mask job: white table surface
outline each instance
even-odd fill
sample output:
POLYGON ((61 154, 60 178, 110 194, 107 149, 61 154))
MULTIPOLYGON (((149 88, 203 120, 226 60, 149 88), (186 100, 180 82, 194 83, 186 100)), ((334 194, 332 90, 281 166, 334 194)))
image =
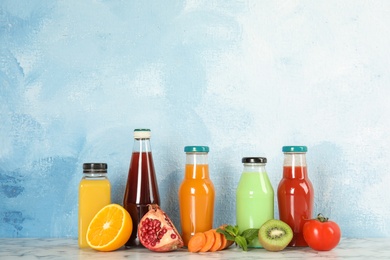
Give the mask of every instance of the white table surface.
POLYGON ((288 248, 279 252, 269 252, 263 249, 251 249, 245 252, 233 245, 229 249, 217 252, 199 253, 190 253, 185 249, 164 253, 159 253, 150 251, 144 248, 132 248, 128 249, 124 248, 111 252, 100 252, 89 249, 79 249, 77 243, 77 239, 58 239, 52 238, 48 239, 28 238, 0 238, 0 259, 10 260, 13 259, 113 259, 125 259, 123 258, 148 260, 149 259, 165 259, 169 258, 184 259, 320 259, 390 259, 390 238, 360 239, 352 239, 342 238, 339 244, 335 249, 325 252, 317 252, 307 247, 303 248, 288 248))

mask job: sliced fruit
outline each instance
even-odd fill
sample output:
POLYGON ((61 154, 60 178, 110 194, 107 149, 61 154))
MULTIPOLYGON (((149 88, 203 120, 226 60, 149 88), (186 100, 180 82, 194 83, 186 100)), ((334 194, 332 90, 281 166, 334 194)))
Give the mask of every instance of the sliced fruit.
POLYGON ((205 245, 206 241, 206 237, 204 233, 202 232, 197 232, 199 233, 195 233, 190 239, 188 243, 188 251, 194 253, 200 251, 201 248, 205 245))
POLYGON ((179 248, 183 247, 184 244, 182 239, 170 218, 168 216, 157 204, 150 204, 148 207, 148 211, 142 218, 139 223, 138 228, 138 236, 140 240, 141 244, 150 250, 158 252, 166 252, 175 250, 179 248))
POLYGON ((204 234, 206 238, 206 242, 203 247, 198 251, 200 252, 205 252, 209 251, 214 244, 216 239, 215 236, 215 232, 214 234, 213 230, 209 230, 205 232, 204 233, 204 234))
POLYGON ((213 245, 209 250, 210 252, 214 252, 218 250, 221 246, 222 242, 222 237, 223 235, 215 231, 217 230, 215 229, 210 230, 214 233, 215 237, 215 241, 213 245))
MULTIPOLYGON (((235 241, 227 240, 227 238, 223 235, 221 236, 222 240, 222 244, 219 250, 223 250, 229 248, 234 242, 235 241)), ((224 224, 219 227, 219 228, 224 230, 227 225, 228 224, 224 224)))
POLYGON ((133 227, 133 223, 129 213, 121 206, 117 204, 109 204, 100 210, 94 217, 90 223, 87 230, 86 237, 87 242, 90 247, 96 250, 101 251, 113 251, 118 249, 124 245, 130 237, 133 227))
POLYGON ((272 219, 264 223, 260 228, 258 234, 259 242, 266 250, 271 251, 281 251, 289 244, 293 237, 293 232, 289 225, 280 220, 272 219))

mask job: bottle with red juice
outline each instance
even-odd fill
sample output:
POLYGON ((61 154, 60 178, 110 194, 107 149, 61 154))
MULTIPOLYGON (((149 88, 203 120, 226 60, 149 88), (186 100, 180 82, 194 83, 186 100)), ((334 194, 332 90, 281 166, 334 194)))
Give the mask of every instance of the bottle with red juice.
POLYGON ((150 129, 134 129, 134 141, 132 154, 129 169, 126 187, 123 202, 123 206, 129 213, 133 222, 133 228, 131 236, 125 247, 142 246, 139 241, 137 233, 137 228, 140 220, 148 211, 148 204, 156 204, 160 205, 160 199, 152 154, 151 144, 150 143, 151 133, 150 129))
POLYGON ((279 218, 290 226, 293 231, 293 238, 289 245, 299 247, 307 246, 303 236, 303 225, 307 220, 312 219, 314 203, 314 190, 311 182, 308 177, 306 158, 307 146, 283 146, 282 150, 284 154, 283 173, 283 177, 278 186, 277 194, 279 213, 279 218))

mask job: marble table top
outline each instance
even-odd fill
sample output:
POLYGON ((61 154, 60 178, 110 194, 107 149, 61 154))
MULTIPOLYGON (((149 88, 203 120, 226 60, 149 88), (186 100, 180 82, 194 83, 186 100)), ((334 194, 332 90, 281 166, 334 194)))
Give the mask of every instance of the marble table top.
POLYGON ((223 251, 208 253, 190 253, 185 249, 181 249, 173 252, 161 253, 152 252, 144 248, 122 248, 113 252, 100 252, 89 249, 79 249, 77 243, 77 239, 57 239, 53 238, 49 239, 19 238, 0 238, 0 259, 53 259, 120 259, 124 258, 148 260, 149 259, 164 259, 168 258, 185 259, 316 259, 320 258, 341 259, 390 259, 390 238, 360 239, 351 239, 343 238, 335 249, 325 252, 318 252, 308 248, 288 248, 279 252, 269 252, 263 249, 251 249, 245 252, 235 246, 223 251))

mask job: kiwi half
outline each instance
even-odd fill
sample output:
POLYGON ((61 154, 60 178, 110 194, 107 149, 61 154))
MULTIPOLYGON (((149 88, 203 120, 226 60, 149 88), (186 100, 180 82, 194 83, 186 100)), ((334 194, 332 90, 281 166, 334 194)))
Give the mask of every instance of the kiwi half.
POLYGON ((289 225, 280 220, 272 219, 266 222, 260 227, 258 235, 259 242, 266 250, 271 251, 280 251, 284 249, 291 241, 293 237, 293 232, 289 225))

